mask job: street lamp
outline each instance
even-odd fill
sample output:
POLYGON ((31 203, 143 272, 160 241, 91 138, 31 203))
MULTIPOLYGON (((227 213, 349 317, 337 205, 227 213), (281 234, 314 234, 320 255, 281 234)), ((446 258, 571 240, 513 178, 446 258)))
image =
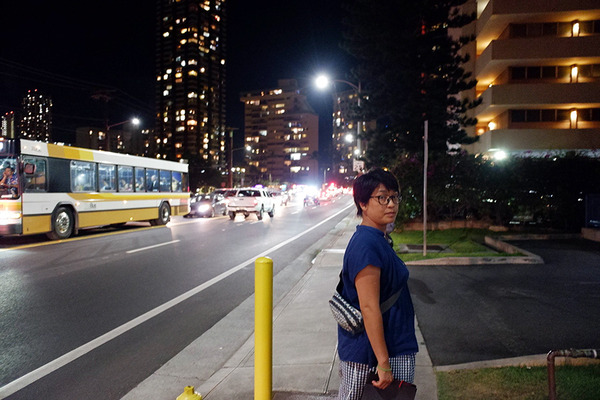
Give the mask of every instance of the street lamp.
POLYGON ((140 125, 141 121, 139 118, 135 117, 130 119, 116 123, 112 124, 108 124, 108 121, 106 121, 106 150, 110 152, 110 137, 109 132, 111 128, 122 125, 130 123, 135 126, 136 126, 140 125))
MULTIPOLYGON (((317 89, 323 90, 329 88, 333 82, 338 82, 343 83, 349 86, 356 92, 357 96, 357 105, 360 110, 361 104, 361 83, 355 84, 346 80, 338 79, 330 79, 326 74, 321 74, 316 77, 314 83, 317 89)), ((357 159, 362 153, 361 138, 361 120, 359 115, 357 118, 357 129, 356 146, 355 155, 357 155, 357 159)))
POLYGON ((135 117, 131 119, 130 119, 117 123, 108 125, 107 123, 106 128, 107 131, 116 126, 122 125, 125 124, 130 123, 135 126, 141 125, 140 124, 141 122, 139 118, 135 117))

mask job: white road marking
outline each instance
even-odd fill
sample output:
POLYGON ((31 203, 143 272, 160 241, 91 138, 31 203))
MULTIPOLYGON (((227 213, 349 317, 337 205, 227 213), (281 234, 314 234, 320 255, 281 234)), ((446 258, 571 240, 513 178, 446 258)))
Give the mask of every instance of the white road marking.
POLYGON ((177 305, 237 272, 253 262, 258 258, 263 257, 285 246, 322 225, 354 205, 351 204, 312 227, 281 243, 245 261, 198 286, 151 310, 124 324, 36 369, 0 388, 0 399, 4 398, 20 390, 106 343, 134 328, 167 310, 177 305))
POLYGON ((154 245, 136 249, 132 250, 126 251, 127 254, 130 254, 155 248, 171 244, 176 243, 181 241, 179 239, 168 242, 166 242, 154 245))

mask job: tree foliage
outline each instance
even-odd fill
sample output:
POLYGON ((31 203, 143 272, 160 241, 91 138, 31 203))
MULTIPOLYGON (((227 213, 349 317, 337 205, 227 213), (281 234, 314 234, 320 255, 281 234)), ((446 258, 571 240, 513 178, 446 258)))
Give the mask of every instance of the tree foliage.
MULTIPOLYGON (((433 160, 428 171, 428 216, 432 221, 475 218, 488 221, 494 225, 530 224, 570 231, 575 231, 585 224, 584 217, 586 196, 600 194, 600 160, 572 154, 561 157, 533 158, 529 157, 515 157, 498 161, 461 153, 451 158, 445 157, 433 160)), ((397 221, 401 223, 422 216, 423 189, 422 156, 405 154, 391 170, 401 183, 402 200, 397 221)))
POLYGON ((431 220, 470 218, 486 219, 495 224, 504 225, 517 221, 570 230, 577 229, 584 223, 584 204, 587 195, 600 193, 600 161, 575 154, 549 158, 515 157, 500 162, 461 152, 449 155, 447 150, 448 144, 468 144, 476 140, 466 134, 465 128, 476 124, 476 120, 467 117, 467 111, 479 104, 458 94, 475 86, 476 82, 463 67, 470 58, 460 50, 474 38, 449 35, 450 29, 463 27, 473 21, 476 16, 460 14, 460 8, 467 0, 353 0, 346 8, 344 48, 358 60, 351 79, 360 81, 363 95, 360 111, 365 120, 377 120, 377 128, 367 133, 368 145, 365 160, 368 167, 379 166, 390 168, 400 182, 402 198, 398 219, 402 222, 422 216, 423 188, 423 148, 424 120, 429 121, 429 166, 426 172, 428 180, 428 213, 431 220))
POLYGON ((477 104, 467 99, 461 100, 455 95, 474 86, 475 82, 461 66, 469 59, 459 54, 460 48, 472 38, 453 39, 448 34, 449 29, 463 26, 474 19, 474 15, 461 15, 455 10, 466 0, 426 0, 417 2, 406 0, 355 0, 347 9, 345 41, 344 45, 347 51, 357 59, 358 64, 354 71, 354 78, 361 82, 364 94, 361 110, 367 120, 374 119, 378 121, 377 130, 368 133, 369 144, 366 156, 369 165, 389 165, 395 161, 405 152, 413 153, 422 151, 423 122, 428 119, 430 130, 430 149, 434 152, 445 152, 448 143, 470 143, 474 139, 467 136, 464 127, 472 125, 477 121, 466 118, 465 112, 477 104))

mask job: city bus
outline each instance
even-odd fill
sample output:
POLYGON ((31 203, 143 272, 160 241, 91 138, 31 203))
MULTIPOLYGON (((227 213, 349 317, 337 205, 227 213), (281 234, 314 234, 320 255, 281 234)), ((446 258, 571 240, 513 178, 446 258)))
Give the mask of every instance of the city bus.
POLYGON ((45 234, 52 239, 65 239, 78 233, 79 229, 103 226, 119 226, 131 221, 147 221, 152 225, 165 225, 172 215, 188 214, 190 201, 188 179, 188 165, 184 163, 74 147, 22 139, 0 140, 0 166, 4 175, 0 183, 0 236, 15 235, 45 234), (17 180, 3 178, 13 173, 17 180), (8 185, 9 180, 15 184, 8 185))

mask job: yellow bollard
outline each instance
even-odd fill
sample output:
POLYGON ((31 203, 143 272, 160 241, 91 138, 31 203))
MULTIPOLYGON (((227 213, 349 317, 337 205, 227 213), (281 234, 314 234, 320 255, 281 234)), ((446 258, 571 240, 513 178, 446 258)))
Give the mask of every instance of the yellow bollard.
POLYGON ((272 394, 272 331, 273 287, 273 260, 264 256, 255 260, 255 343, 254 400, 271 400, 272 394))
POLYGON ((200 394, 196 393, 193 386, 186 386, 183 393, 179 396, 178 396, 176 400, 202 400, 202 396, 200 394))

